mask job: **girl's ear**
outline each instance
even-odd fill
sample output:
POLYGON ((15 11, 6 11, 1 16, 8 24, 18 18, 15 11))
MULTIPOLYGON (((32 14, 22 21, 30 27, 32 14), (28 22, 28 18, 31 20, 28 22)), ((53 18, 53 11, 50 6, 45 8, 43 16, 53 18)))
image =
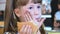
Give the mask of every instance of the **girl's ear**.
POLYGON ((19 17, 21 16, 20 11, 17 7, 15 10, 14 8, 14 12, 18 18, 19 17))

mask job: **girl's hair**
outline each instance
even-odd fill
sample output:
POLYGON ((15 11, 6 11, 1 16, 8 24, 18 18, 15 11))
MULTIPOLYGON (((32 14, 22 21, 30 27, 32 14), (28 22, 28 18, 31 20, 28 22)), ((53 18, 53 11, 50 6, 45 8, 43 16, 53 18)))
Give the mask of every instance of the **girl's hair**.
MULTIPOLYGON (((30 1, 28 0, 17 0, 16 3, 15 7, 16 5, 16 7, 20 6, 24 6, 30 1)), ((35 3, 42 3, 42 0, 33 0, 30 2, 35 3)))
POLYGON ((17 32, 17 23, 15 22, 18 22, 14 19, 13 10, 16 0, 7 0, 6 3, 6 7, 5 11, 4 15, 5 13, 4 18, 4 24, 5 28, 4 26, 4 32, 17 32), (13 6, 13 4, 14 4, 14 5, 13 6))

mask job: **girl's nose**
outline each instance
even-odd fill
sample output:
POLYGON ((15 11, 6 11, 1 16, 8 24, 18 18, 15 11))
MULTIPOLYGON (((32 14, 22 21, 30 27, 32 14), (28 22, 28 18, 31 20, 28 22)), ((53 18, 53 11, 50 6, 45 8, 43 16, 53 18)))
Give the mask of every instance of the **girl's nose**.
POLYGON ((34 15, 38 15, 39 14, 38 10, 35 10, 34 13, 34 15))

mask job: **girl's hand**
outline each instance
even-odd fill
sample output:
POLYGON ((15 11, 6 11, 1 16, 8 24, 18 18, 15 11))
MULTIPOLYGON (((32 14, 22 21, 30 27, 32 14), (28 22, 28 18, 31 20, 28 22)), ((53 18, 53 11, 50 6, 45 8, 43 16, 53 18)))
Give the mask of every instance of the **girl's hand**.
POLYGON ((39 28, 40 28, 46 18, 41 18, 37 19, 37 20, 33 18, 29 12, 28 11, 26 12, 24 18, 25 16, 25 21, 27 22, 28 21, 32 21, 37 24, 39 28))
MULTIPOLYGON (((19 34, 32 34, 32 30, 31 26, 27 25, 23 25, 23 26, 20 31, 19 34)), ((27 22, 32 20, 31 16, 29 15, 31 14, 26 13, 22 16, 24 16, 24 21, 27 22)))
MULTIPOLYGON (((35 23, 35 21, 34 18, 33 19, 29 12, 27 12, 24 15, 25 20, 27 23, 28 21, 33 21, 35 23)), ((45 18, 39 18, 37 23, 38 23, 38 27, 40 28, 43 23, 45 19, 45 18)), ((30 31, 31 29, 29 29, 30 31)), ((28 29, 28 28, 27 29, 28 29)), ((31 32, 32 32, 32 31, 31 32)), ((29 32, 28 32, 29 33, 29 32)))
POLYGON ((38 27, 40 28, 46 18, 41 18, 39 22, 38 27))
POLYGON ((23 25, 23 26, 20 31, 19 33, 22 34, 32 34, 32 30, 30 26, 28 25, 23 25))
POLYGON ((33 21, 33 19, 31 15, 27 10, 24 15, 25 20, 26 22, 31 21, 33 21))

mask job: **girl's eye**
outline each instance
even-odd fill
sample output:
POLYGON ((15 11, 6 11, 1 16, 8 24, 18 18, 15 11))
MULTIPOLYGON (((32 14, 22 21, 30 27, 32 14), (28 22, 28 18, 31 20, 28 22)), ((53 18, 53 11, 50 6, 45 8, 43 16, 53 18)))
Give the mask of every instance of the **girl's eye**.
POLYGON ((29 7, 29 9, 32 9, 34 7, 29 7))
POLYGON ((40 6, 37 6, 37 8, 40 8, 40 6))

